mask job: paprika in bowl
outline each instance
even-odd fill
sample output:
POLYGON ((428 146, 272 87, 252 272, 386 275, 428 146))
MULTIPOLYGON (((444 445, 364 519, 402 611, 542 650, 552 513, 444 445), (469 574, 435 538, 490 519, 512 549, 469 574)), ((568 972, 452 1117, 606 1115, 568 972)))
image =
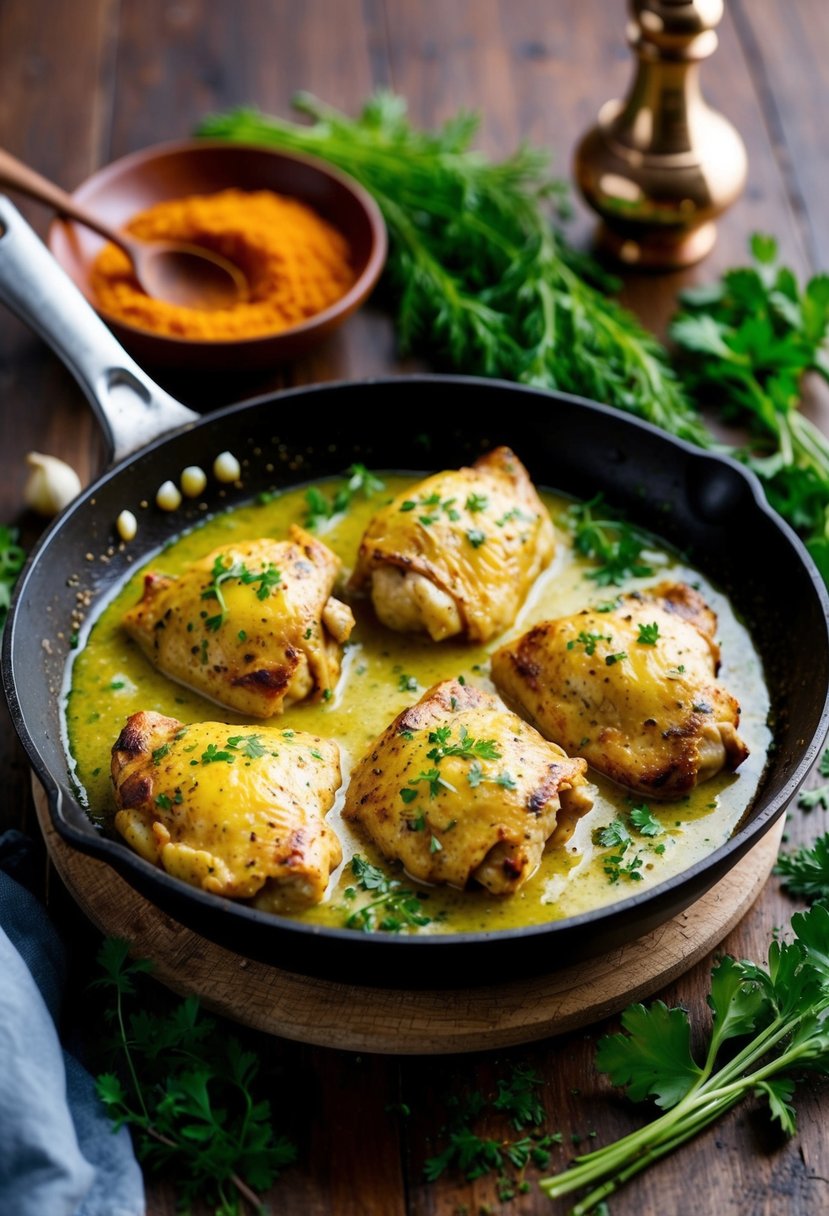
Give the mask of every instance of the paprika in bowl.
POLYGON ((123 255, 96 235, 69 221, 55 221, 49 233, 49 248, 79 288, 138 361, 151 366, 212 370, 270 367, 302 354, 347 319, 370 293, 382 269, 386 251, 386 231, 376 202, 356 182, 323 162, 308 157, 246 145, 200 140, 149 148, 114 162, 96 173, 74 192, 74 197, 111 224, 146 239, 174 239, 212 249, 240 267, 249 285, 249 297, 220 310, 192 309, 149 298, 138 286, 123 255))

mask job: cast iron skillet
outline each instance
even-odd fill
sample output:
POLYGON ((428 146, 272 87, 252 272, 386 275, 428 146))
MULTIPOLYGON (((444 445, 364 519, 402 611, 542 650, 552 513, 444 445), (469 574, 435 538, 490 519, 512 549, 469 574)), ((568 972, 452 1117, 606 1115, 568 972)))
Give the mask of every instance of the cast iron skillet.
POLYGON ((608 408, 569 396, 460 377, 421 376, 313 386, 243 403, 200 418, 163 394, 122 351, 7 201, 0 202, 0 297, 43 335, 73 370, 106 428, 117 462, 53 524, 30 557, 18 585, 3 641, 3 679, 14 723, 48 798, 54 828, 71 845, 108 862, 139 891, 185 925, 245 955, 299 971, 364 983, 430 986, 496 981, 501 976, 552 969, 633 939, 691 904, 757 842, 782 812, 814 761, 826 731, 829 652, 827 593, 797 537, 766 508, 758 482, 732 462, 702 452, 608 408), (157 485, 193 462, 209 468, 217 452, 230 447, 243 461, 243 484, 220 498, 216 488, 206 492, 211 511, 247 501, 259 491, 338 473, 356 459, 376 468, 438 469, 456 466, 498 443, 510 444, 537 482, 585 499, 600 490, 633 520, 656 531, 727 591, 750 627, 765 665, 773 706, 775 743, 755 801, 732 840, 677 877, 614 905, 560 922, 514 930, 418 938, 323 928, 262 913, 186 886, 95 829, 80 806, 68 767, 61 731, 61 695, 78 593, 88 593, 90 617, 143 558, 205 515, 194 503, 169 516, 151 506, 157 485), (124 507, 136 511, 140 532, 124 552, 112 552, 114 520, 124 507))

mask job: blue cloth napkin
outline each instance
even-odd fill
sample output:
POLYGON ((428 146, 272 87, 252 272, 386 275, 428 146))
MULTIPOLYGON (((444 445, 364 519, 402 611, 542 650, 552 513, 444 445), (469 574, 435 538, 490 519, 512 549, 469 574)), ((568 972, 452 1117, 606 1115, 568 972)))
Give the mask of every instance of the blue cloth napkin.
POLYGON ((92 1077, 61 1045, 55 1028, 65 979, 65 962, 62 944, 40 901, 24 885, 31 844, 21 833, 9 832, 0 837, 0 1215, 5 1216, 143 1216, 145 1205, 142 1178, 126 1127, 113 1134, 111 1123, 96 1094, 92 1077))

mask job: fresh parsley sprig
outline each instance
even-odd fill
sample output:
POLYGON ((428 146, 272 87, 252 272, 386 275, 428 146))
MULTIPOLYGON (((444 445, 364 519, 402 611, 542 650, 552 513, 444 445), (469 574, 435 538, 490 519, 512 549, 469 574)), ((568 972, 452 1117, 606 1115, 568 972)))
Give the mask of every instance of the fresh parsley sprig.
POLYGON ((471 146, 480 123, 476 115, 462 111, 435 130, 419 130, 407 120, 405 99, 384 92, 373 96, 354 120, 304 92, 293 99, 297 109, 313 121, 305 126, 244 109, 210 117, 200 125, 199 134, 313 153, 347 171, 372 193, 383 213, 391 241, 385 279, 394 299, 397 335, 403 351, 416 349, 465 373, 501 377, 540 387, 580 393, 638 415, 694 441, 706 443, 706 431, 688 403, 660 347, 632 315, 607 297, 606 291, 617 286, 588 259, 572 249, 551 223, 551 210, 561 216, 565 208, 566 186, 549 176, 546 152, 523 145, 507 159, 495 163, 471 146))
POLYGON ((317 528, 320 524, 348 510, 354 498, 361 492, 367 500, 385 488, 384 482, 369 470, 363 463, 353 463, 347 470, 347 480, 329 496, 317 486, 310 486, 305 493, 306 512, 303 522, 305 527, 312 530, 317 528))
POLYGON ((811 846, 779 854, 774 872, 783 878, 785 887, 790 893, 801 896, 808 901, 829 901, 829 832, 816 839, 811 846))
POLYGON ((426 893, 418 893, 406 887, 398 880, 389 877, 382 870, 359 855, 355 855, 349 863, 352 874, 356 881, 356 887, 346 888, 344 895, 347 900, 356 901, 359 892, 369 892, 372 898, 349 913, 344 920, 345 927, 368 933, 379 931, 398 933, 405 929, 417 929, 430 924, 434 918, 426 914, 423 903, 429 898, 426 893))
POLYGON ((137 981, 152 968, 146 960, 129 960, 129 943, 108 937, 97 955, 104 975, 93 983, 115 998, 109 1014, 115 1026, 117 1070, 98 1075, 95 1088, 117 1128, 126 1124, 133 1130, 139 1158, 152 1169, 164 1170, 174 1177, 182 1204, 188 1207, 197 1197, 214 1205, 216 1216, 240 1216, 242 1201, 256 1213, 263 1211, 259 1192, 271 1186, 282 1168, 296 1159, 295 1145, 272 1130, 270 1101, 255 1094, 259 1065, 256 1054, 244 1050, 237 1039, 211 1019, 204 1017, 195 997, 177 1002, 167 1014, 152 1013, 138 1000, 137 981), (129 999, 135 998, 136 1010, 127 1013, 129 999))
POLYGON ((683 309, 670 326, 670 335, 684 357, 679 365, 685 383, 700 402, 719 405, 725 417, 751 427, 753 443, 732 453, 751 467, 762 478, 769 501, 803 536, 825 579, 829 582, 829 439, 800 412, 804 378, 811 372, 829 381, 829 275, 818 274, 801 287, 791 269, 777 266, 777 243, 772 237, 756 234, 750 239, 753 266, 726 271, 719 282, 690 289, 681 294, 683 309))
POLYGON ((228 581, 237 581, 244 585, 256 586, 256 598, 263 602, 281 582, 281 571, 272 563, 268 563, 259 571, 250 571, 244 562, 230 560, 227 555, 220 554, 215 558, 211 573, 211 582, 201 591, 201 600, 217 599, 220 610, 218 614, 206 618, 204 622, 206 628, 214 632, 221 628, 228 616, 228 610, 222 586, 228 581))
POLYGON ((631 577, 647 577, 654 573, 653 567, 643 560, 642 554, 649 546, 649 539, 645 534, 621 518, 605 504, 603 495, 599 494, 588 502, 575 504, 568 508, 563 521, 572 534, 575 551, 597 562, 596 568, 589 571, 586 576, 600 586, 621 585, 631 577))
POLYGON ((700 1065, 691 1051, 692 1026, 686 1010, 667 1007, 661 1001, 629 1007, 622 1016, 623 1031, 600 1040, 596 1064, 636 1102, 651 1097, 665 1113, 646 1126, 601 1149, 577 1158, 570 1169, 541 1181, 541 1188, 551 1199, 588 1187, 588 1194, 571 1210, 580 1216, 597 1210, 619 1187, 710 1125, 751 1093, 767 1102, 771 1116, 788 1136, 795 1133, 797 1120, 791 1101, 797 1081, 804 1071, 829 1072, 829 908, 819 903, 791 918, 795 941, 771 941, 767 968, 724 956, 713 969, 708 1000, 713 1015, 705 1058, 700 1065), (728 1044, 725 1062, 720 1062, 721 1051, 728 1044))

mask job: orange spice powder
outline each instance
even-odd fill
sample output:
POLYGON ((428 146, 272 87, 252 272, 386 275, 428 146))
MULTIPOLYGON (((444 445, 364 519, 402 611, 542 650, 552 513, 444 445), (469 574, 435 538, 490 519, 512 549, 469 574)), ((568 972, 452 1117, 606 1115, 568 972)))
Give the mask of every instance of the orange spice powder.
POLYGON ((210 195, 194 196, 162 202, 136 215, 125 228, 142 239, 178 240, 212 249, 240 267, 250 283, 250 298, 229 308, 210 311, 180 306, 147 296, 138 285, 124 252, 109 244, 98 255, 90 278, 99 308, 121 322, 162 335, 209 341, 237 340, 273 334, 296 325, 329 307, 347 292, 355 280, 346 239, 305 203, 267 191, 247 192, 231 189, 210 195))

